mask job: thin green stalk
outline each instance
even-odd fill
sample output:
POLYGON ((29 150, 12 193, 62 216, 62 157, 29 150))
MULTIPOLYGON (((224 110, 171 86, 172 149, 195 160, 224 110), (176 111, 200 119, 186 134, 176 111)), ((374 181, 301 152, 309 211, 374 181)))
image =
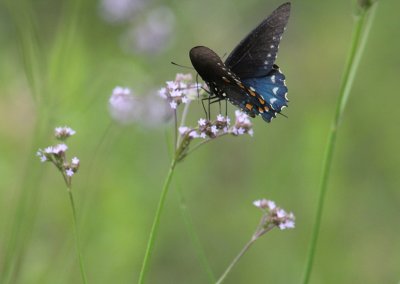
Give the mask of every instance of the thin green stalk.
POLYGON ((10 227, 7 231, 8 235, 4 240, 3 262, 0 268, 0 283, 12 283, 17 281, 17 277, 20 275, 19 270, 24 258, 25 252, 31 233, 37 210, 37 204, 40 199, 40 195, 41 191, 39 185, 41 181, 43 169, 36 166, 37 159, 33 156, 39 144, 43 140, 44 134, 43 129, 46 129, 49 122, 48 112, 38 102, 43 93, 43 75, 44 71, 37 30, 37 26, 33 14, 33 9, 29 1, 10 1, 5 1, 5 6, 13 22, 15 28, 17 45, 25 74, 29 84, 32 97, 37 105, 39 114, 36 120, 29 150, 25 155, 28 157, 19 189, 16 194, 15 212, 10 217, 11 222, 10 227))
POLYGON ((356 20, 354 33, 353 31, 352 43, 343 76, 337 103, 335 115, 333 120, 323 164, 323 168, 320 188, 320 192, 318 201, 311 242, 309 250, 305 273, 303 280, 303 284, 307 284, 309 281, 313 265, 320 229, 324 205, 333 157, 334 150, 336 145, 337 131, 341 121, 343 114, 358 67, 372 24, 374 17, 376 8, 376 4, 374 4, 368 9, 364 9, 356 20))
MULTIPOLYGON (((186 156, 190 154, 196 150, 201 146, 211 141, 213 141, 216 139, 207 139, 197 144, 193 147, 187 152, 186 156)), ((218 138, 222 137, 230 133, 224 133, 220 135, 219 134, 218 138)))
POLYGON ((239 253, 233 260, 221 276, 216 283, 216 284, 220 284, 224 281, 227 276, 242 257, 249 249, 257 239, 274 228, 274 226, 270 226, 269 228, 265 229, 262 228, 261 225, 265 219, 263 218, 258 227, 256 231, 250 240, 242 249, 239 253))
POLYGON ((180 186, 177 186, 177 191, 180 203, 180 207, 186 228, 189 234, 192 241, 194 247, 197 253, 199 260, 201 263, 210 281, 210 283, 215 283, 215 277, 213 272, 210 266, 206 256, 199 239, 194 229, 194 226, 191 218, 189 213, 187 209, 186 203, 180 186))
POLYGON ((240 252, 234 259, 230 264, 228 267, 221 276, 216 283, 217 284, 221 284, 225 279, 232 269, 237 263, 240 259, 248 250, 251 246, 256 240, 257 239, 252 238, 243 248, 240 252))
MULTIPOLYGON (((190 101, 188 101, 185 105, 182 115, 181 121, 180 123, 180 127, 184 126, 186 122, 186 119, 190 105, 190 101)), ((177 137, 177 144, 178 146, 181 142, 181 135, 178 135, 178 133, 176 133, 177 137)))
POLYGON ((160 219, 163 208, 164 207, 167 194, 171 180, 176 164, 176 158, 175 156, 171 162, 168 174, 164 183, 159 201, 157 208, 155 217, 153 222, 148 241, 146 250, 141 269, 138 282, 140 284, 144 283, 151 256, 154 246, 155 240, 158 230, 160 223, 160 219))
POLYGON ((76 244, 76 248, 78 256, 82 281, 85 284, 87 283, 87 279, 85 271, 83 259, 81 250, 79 232, 78 230, 77 217, 75 204, 72 191, 70 186, 68 186, 67 189, 71 206, 72 211, 73 223, 75 238, 76 244))

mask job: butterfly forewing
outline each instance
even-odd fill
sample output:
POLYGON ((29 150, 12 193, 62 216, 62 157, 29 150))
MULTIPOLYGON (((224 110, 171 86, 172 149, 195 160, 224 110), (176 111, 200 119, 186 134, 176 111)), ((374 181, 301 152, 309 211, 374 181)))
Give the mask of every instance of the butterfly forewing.
POLYGON ((279 7, 267 18, 241 41, 231 53, 226 60, 225 63, 236 75, 243 79, 245 78, 265 76, 270 72, 275 61, 278 50, 279 43, 289 18, 290 10, 290 3, 285 3, 279 7))
POLYGON ((229 56, 224 64, 218 55, 209 48, 202 46, 193 47, 190 51, 190 58, 195 69, 209 87, 211 98, 217 98, 217 100, 228 100, 252 117, 260 114, 265 121, 269 122, 286 106, 288 101, 286 97, 287 92, 287 88, 285 84, 285 77, 274 63, 278 49, 279 42, 288 20, 290 9, 290 3, 286 3, 277 8, 272 14, 257 27, 246 37, 238 45, 229 56))

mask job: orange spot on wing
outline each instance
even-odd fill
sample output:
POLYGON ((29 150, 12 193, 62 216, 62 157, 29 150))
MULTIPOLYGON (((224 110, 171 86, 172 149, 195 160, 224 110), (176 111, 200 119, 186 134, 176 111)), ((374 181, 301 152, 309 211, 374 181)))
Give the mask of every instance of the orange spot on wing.
POLYGON ((265 103, 265 101, 259 97, 258 99, 261 104, 264 105, 265 103))
POLYGON ((252 108, 254 107, 250 104, 246 104, 245 107, 250 110, 254 109, 252 108))
POLYGON ((264 111, 260 106, 258 109, 260 113, 263 113, 264 111))
POLYGON ((257 94, 253 91, 249 89, 248 88, 248 92, 251 96, 255 97, 256 95, 257 94))

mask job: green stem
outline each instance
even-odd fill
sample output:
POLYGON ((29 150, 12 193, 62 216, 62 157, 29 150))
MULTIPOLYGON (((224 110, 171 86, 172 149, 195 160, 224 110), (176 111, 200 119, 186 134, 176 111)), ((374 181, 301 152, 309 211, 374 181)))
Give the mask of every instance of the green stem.
MULTIPOLYGON (((274 226, 271 226, 265 229, 259 226, 254 234, 250 240, 242 249, 239 253, 233 260, 221 276, 216 283, 217 284, 221 284, 225 279, 232 269, 238 262, 241 258, 249 249, 254 242, 260 237, 274 228, 274 226)), ((263 217, 261 222, 265 221, 264 217, 263 217)))
POLYGON ((166 179, 163 186, 161 194, 156 212, 150 233, 145 254, 142 265, 139 277, 138 283, 140 284, 144 283, 146 274, 151 256, 154 246, 155 239, 157 234, 160 223, 160 219, 163 208, 164 207, 166 198, 170 183, 176 164, 176 158, 174 158, 171 163, 166 179))
POLYGON ((320 229, 327 187, 331 168, 333 155, 336 143, 337 134, 337 130, 340 124, 343 114, 355 77, 356 73, 369 33, 373 20, 376 8, 376 4, 373 3, 370 14, 367 10, 363 10, 357 19, 355 25, 355 29, 353 33, 352 43, 343 76, 337 103, 335 115, 333 120, 323 164, 322 176, 320 186, 320 190, 313 230, 311 242, 309 250, 305 273, 303 280, 303 284, 307 284, 309 281, 313 265, 320 229))
POLYGON ((240 252, 234 259, 230 264, 223 274, 221 276, 216 283, 216 284, 220 284, 225 280, 226 276, 230 273, 232 269, 240 259, 248 250, 251 246, 256 240, 255 238, 252 238, 242 249, 240 252))
MULTIPOLYGON (((180 124, 181 127, 185 125, 186 121, 186 119, 190 105, 190 101, 188 101, 185 105, 182 115, 182 116, 180 124)), ((177 138, 177 144, 178 146, 181 142, 181 134, 180 136, 179 131, 177 131, 176 135, 178 135, 177 138)))
POLYGON ((194 247, 197 253, 199 260, 201 263, 210 281, 210 283, 215 283, 215 277, 213 272, 210 266, 205 253, 203 249, 197 234, 196 233, 191 217, 187 209, 186 203, 180 186, 177 186, 177 192, 179 197, 180 205, 181 212, 183 217, 186 228, 189 234, 192 241, 194 247))
POLYGON ((212 139, 208 138, 208 139, 201 141, 203 142, 198 143, 187 152, 186 155, 187 156, 191 153, 198 149, 201 146, 205 144, 211 142, 209 141, 213 141, 217 138, 223 137, 224 136, 230 133, 224 133, 222 134, 221 134, 217 137, 212 139))
POLYGON ((73 218, 74 233, 75 235, 76 247, 79 261, 80 269, 82 280, 82 282, 86 284, 87 282, 83 259, 81 250, 80 241, 78 230, 77 218, 76 209, 75 205, 72 191, 70 186, 67 186, 67 189, 71 206, 73 218))

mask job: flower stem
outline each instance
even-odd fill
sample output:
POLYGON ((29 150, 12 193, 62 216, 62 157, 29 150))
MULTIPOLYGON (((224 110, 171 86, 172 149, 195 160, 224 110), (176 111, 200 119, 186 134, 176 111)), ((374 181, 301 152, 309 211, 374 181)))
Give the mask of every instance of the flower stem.
POLYGON ((170 183, 176 164, 176 156, 171 162, 170 166, 169 171, 165 180, 162 190, 158 205, 154 219, 150 233, 145 254, 142 265, 139 277, 138 283, 140 284, 144 283, 146 274, 153 249, 155 240, 160 223, 160 219, 161 215, 165 202, 170 183))
MULTIPOLYGON (((184 126, 186 122, 186 119, 190 105, 190 101, 188 101, 185 105, 182 115, 181 119, 180 126, 184 126)), ((181 135, 179 135, 179 130, 178 132, 176 128, 177 141, 177 145, 179 145, 181 142, 181 135)))
POLYGON ((265 220, 265 216, 263 216, 263 217, 259 226, 258 226, 256 231, 253 235, 249 242, 245 245, 239 253, 233 260, 225 271, 221 276, 216 283, 216 284, 220 284, 225 280, 226 276, 230 273, 232 269, 241 258, 249 249, 254 242, 260 237, 274 228, 274 226, 269 226, 266 228, 264 228, 260 225, 263 224, 265 220))
POLYGON ((194 247, 197 253, 199 261, 200 261, 209 279, 210 283, 215 283, 215 277, 213 272, 208 261, 205 253, 203 249, 198 236, 196 233, 190 214, 187 209, 186 203, 180 186, 176 186, 179 199, 181 212, 183 217, 186 228, 189 234, 192 241, 194 247))
POLYGON ((242 249, 240 252, 233 260, 222 275, 221 276, 216 283, 217 284, 221 284, 229 273, 230 273, 232 269, 240 259, 248 250, 251 246, 256 240, 257 239, 253 237, 242 249))
POLYGON ((373 4, 370 9, 364 9, 356 20, 355 29, 353 33, 352 42, 348 58, 346 63, 341 85, 335 113, 330 132, 327 147, 324 158, 322 176, 320 185, 319 196, 313 230, 312 234, 312 238, 309 250, 305 273, 303 280, 303 284, 307 284, 309 281, 314 260, 321 222, 324 204, 330 172, 334 150, 336 144, 337 130, 340 124, 343 114, 357 70, 368 36, 373 20, 376 8, 376 4, 373 4))
MULTIPOLYGON (((214 141, 215 139, 215 138, 213 139, 208 139, 204 140, 199 143, 198 143, 194 146, 187 152, 186 156, 198 149, 199 147, 211 141, 214 141)), ((219 135, 216 138, 222 137, 230 133, 224 133, 219 135)))
POLYGON ((83 259, 80 244, 80 240, 78 230, 77 217, 75 205, 72 191, 70 186, 67 186, 67 189, 71 206, 73 219, 74 232, 75 236, 76 246, 79 262, 81 275, 82 279, 82 282, 86 284, 87 282, 86 274, 85 272, 83 259))

